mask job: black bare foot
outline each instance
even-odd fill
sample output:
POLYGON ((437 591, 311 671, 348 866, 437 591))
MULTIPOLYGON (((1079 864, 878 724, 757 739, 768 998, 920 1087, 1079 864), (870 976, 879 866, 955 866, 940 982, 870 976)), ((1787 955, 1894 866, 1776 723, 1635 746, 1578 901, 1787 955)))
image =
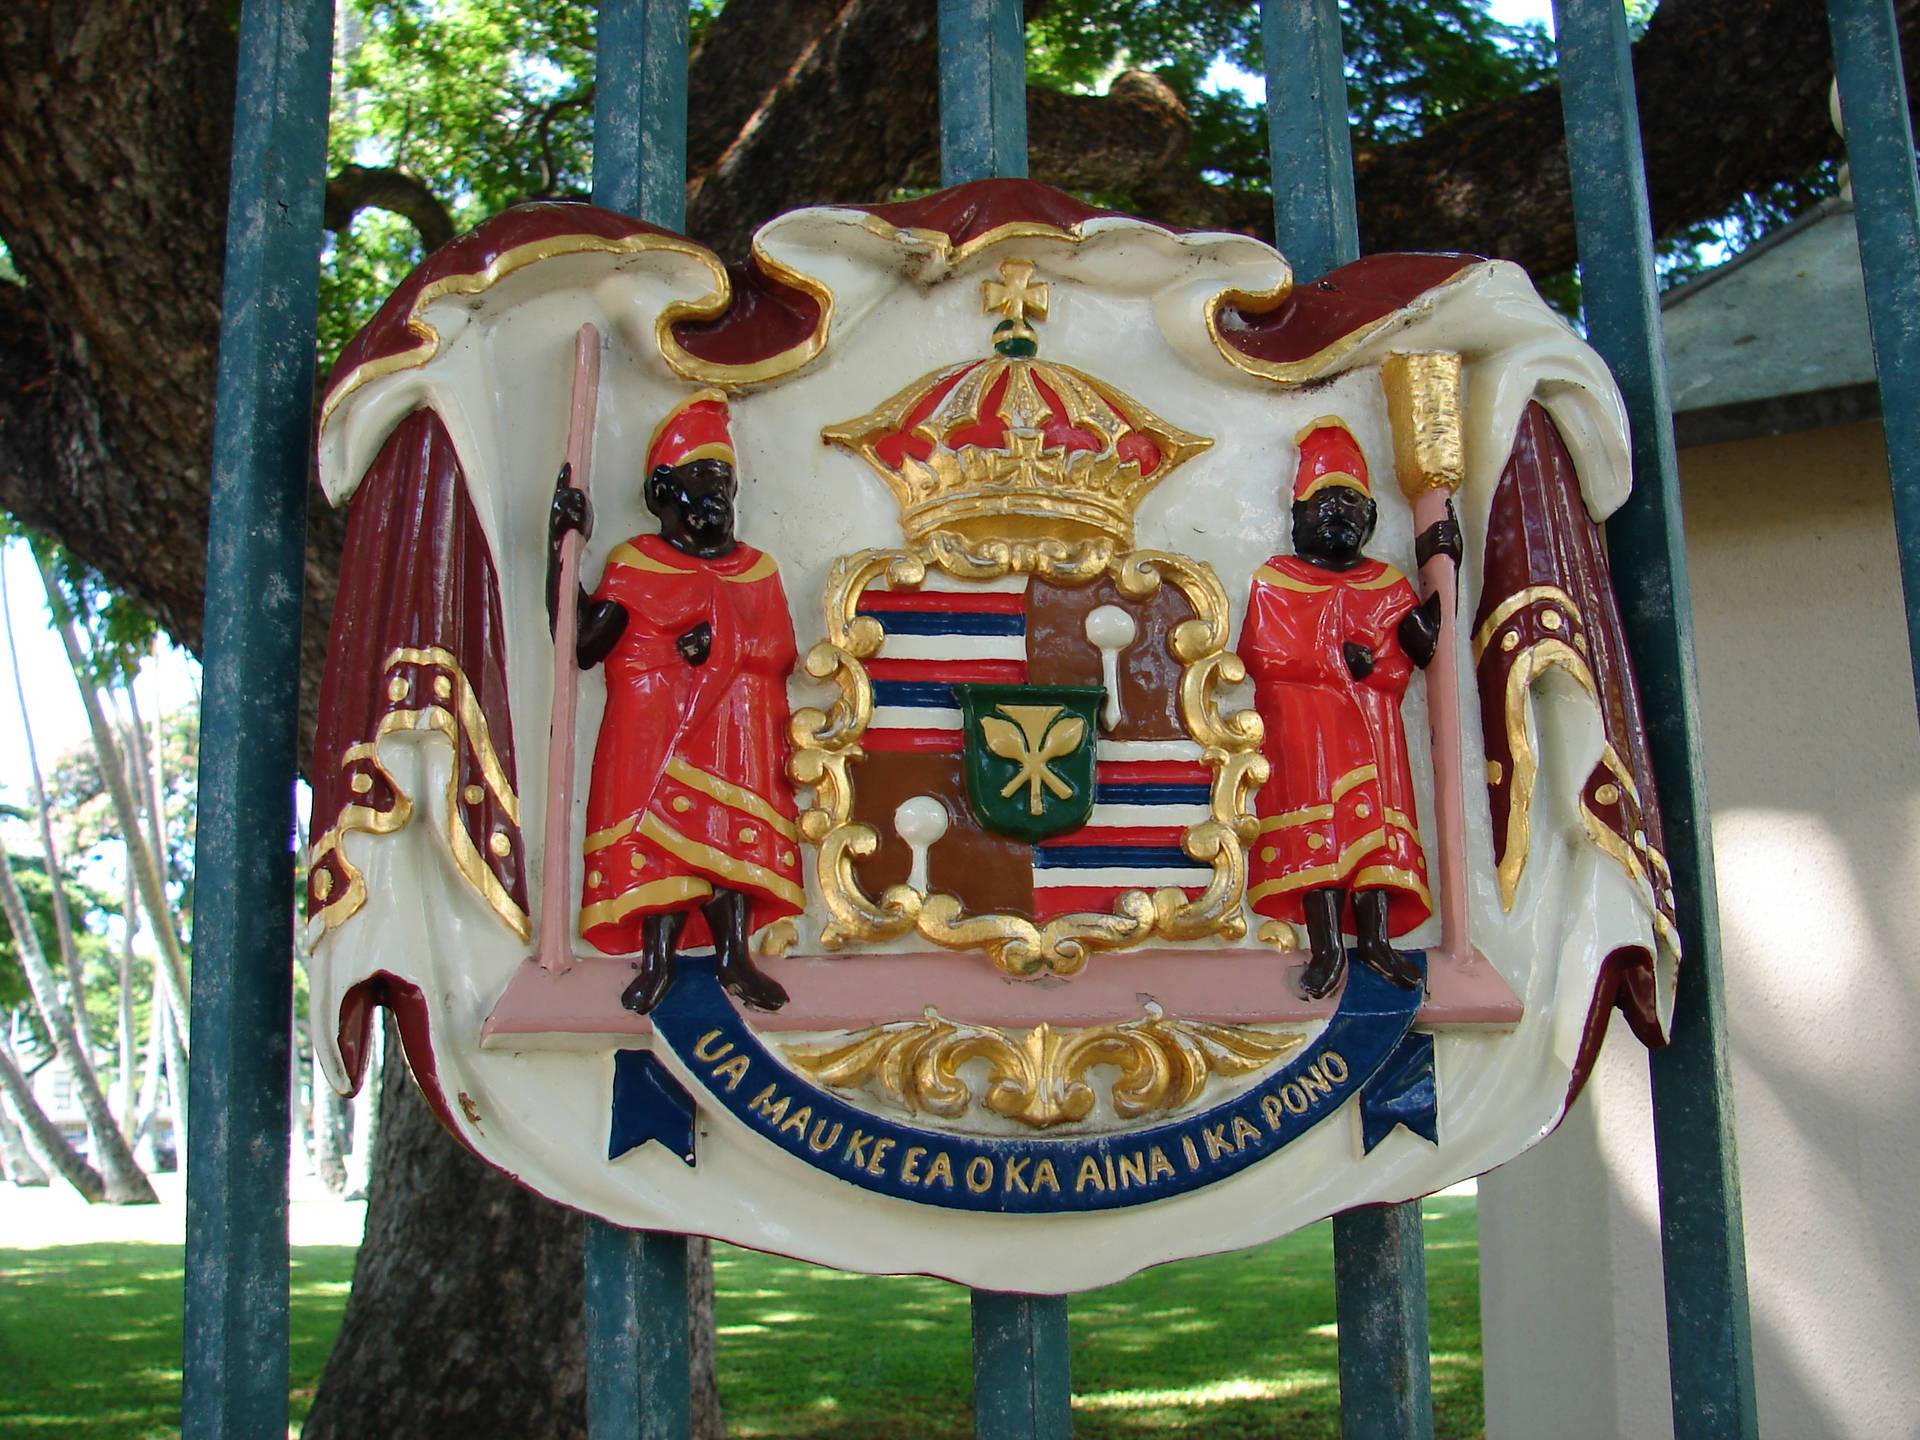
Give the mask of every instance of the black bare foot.
POLYGON ((675 977, 675 950, 686 920, 686 911, 650 914, 642 921, 642 951, 636 966, 637 974, 622 993, 621 1005, 635 1014, 648 1014, 664 998, 675 977))
POLYGON ((1330 994, 1338 987, 1346 972, 1347 959, 1341 940, 1341 917, 1345 896, 1342 890, 1330 887, 1309 891, 1303 898, 1303 911, 1309 936, 1311 961, 1300 977, 1301 992, 1309 999, 1320 999, 1330 994))
POLYGON ((1385 890, 1356 891, 1353 898, 1357 935, 1356 955, 1362 964, 1399 988, 1412 990, 1424 987, 1425 976, 1411 959, 1390 944, 1387 933, 1389 895, 1385 890))
POLYGON ((717 976, 724 988, 750 1008, 767 1011, 777 1010, 788 1002, 789 996, 784 987, 760 970, 752 961, 748 934, 749 914, 748 896, 741 892, 720 889, 702 908, 714 937, 717 962, 717 976))

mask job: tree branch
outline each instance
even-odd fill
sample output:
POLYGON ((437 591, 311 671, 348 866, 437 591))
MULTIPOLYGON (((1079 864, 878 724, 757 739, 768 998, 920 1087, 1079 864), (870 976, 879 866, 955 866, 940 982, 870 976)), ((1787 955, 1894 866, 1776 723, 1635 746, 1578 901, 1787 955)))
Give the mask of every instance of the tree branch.
POLYGON ((326 228, 337 233, 348 228, 357 212, 368 208, 381 209, 400 216, 413 224, 426 251, 436 250, 454 237, 453 218, 440 200, 419 178, 391 168, 369 168, 350 163, 328 181, 325 192, 323 223, 326 228))

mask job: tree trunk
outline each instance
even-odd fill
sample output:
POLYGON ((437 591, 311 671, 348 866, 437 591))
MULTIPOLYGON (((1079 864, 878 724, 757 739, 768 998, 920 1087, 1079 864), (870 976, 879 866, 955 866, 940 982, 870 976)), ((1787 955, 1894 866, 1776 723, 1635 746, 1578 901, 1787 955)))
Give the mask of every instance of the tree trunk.
POLYGON ((138 1118, 131 1138, 137 1159, 150 1174, 159 1170, 157 1149, 158 1115, 161 1103, 160 1092, 166 1053, 165 1038, 167 1007, 163 982, 156 965, 150 988, 150 1014, 147 1047, 137 1106, 138 1118))
POLYGON ((0 1039, 0 1088, 13 1115, 17 1117, 29 1143, 45 1166, 58 1172, 90 1203, 97 1203, 106 1197, 106 1186, 100 1174, 75 1152, 62 1133, 40 1107, 8 1044, 0 1039))
MULTIPOLYGON (((410 1440, 472 1440, 476 1436, 530 1435, 556 1440, 585 1436, 581 1226, 578 1214, 544 1201, 478 1161, 445 1132, 421 1100, 404 1065, 385 1066, 366 1227, 343 1323, 302 1434, 306 1440, 355 1440, 403 1436, 410 1440)), ((389 1033, 388 1054, 398 1056, 397 1044, 389 1033)))
POLYGON ((311 1110, 311 1154, 314 1172, 328 1191, 335 1196, 345 1195, 347 1188, 347 1171, 342 1159, 341 1140, 343 1109, 340 1098, 326 1078, 316 1057, 309 1056, 307 1067, 312 1099, 311 1110))
POLYGON ((134 946, 137 929, 137 912, 130 864, 125 870, 123 902, 123 933, 118 966, 117 1041, 119 1107, 123 1132, 132 1146, 137 1143, 138 1125, 136 1112, 135 1047, 132 985, 134 946))
MULTIPOLYGON (((410 1440, 468 1440, 477 1435, 538 1435, 544 1440, 584 1437, 583 1229, 580 1214, 537 1197, 479 1161, 449 1136, 430 1113, 411 1080, 389 1027, 386 1074, 382 1087, 366 1229, 342 1326, 303 1432, 304 1440, 353 1440, 404 1435, 410 1440), (435 1376, 431 1390, 418 1385, 419 1375, 435 1376)), ((711 1256, 704 1242, 690 1249, 690 1351, 702 1360, 693 1385, 697 1440, 724 1440, 714 1361, 711 1256)))
POLYGON ((180 1037, 185 1043, 188 1008, 186 962, 156 857, 141 825, 141 811, 128 780, 127 761, 108 721, 69 607, 45 564, 36 557, 55 627, 61 639, 86 712, 97 759, 130 860, 149 925, 160 952, 159 963, 180 1037))
POLYGON ((34 1157, 14 1118, 10 1092, 0 1086, 0 1177, 19 1187, 46 1187, 50 1182, 47 1173, 34 1157))
POLYGON ((0 845, 0 903, 13 929, 17 953, 58 1056, 72 1071, 76 1094, 94 1139, 108 1201, 118 1204, 158 1203, 156 1195, 116 1125, 88 1053, 81 1046, 71 1011, 62 999, 12 871, 9 854, 0 845))
POLYGON ((29 764, 30 791, 39 822, 57 940, 81 1046, 91 1055, 92 1039, 85 1005, 84 974, 75 939, 58 850, 55 840, 14 635, 9 589, 5 581, 4 570, 0 570, 0 615, 6 626, 9 662, 29 764))
POLYGON ((163 992, 162 998, 166 1000, 164 1020, 161 1032, 165 1047, 168 1106, 172 1119, 172 1138, 176 1168, 184 1168, 189 1120, 189 1079, 188 1056, 180 1021, 181 1011, 176 1009, 169 993, 163 992))

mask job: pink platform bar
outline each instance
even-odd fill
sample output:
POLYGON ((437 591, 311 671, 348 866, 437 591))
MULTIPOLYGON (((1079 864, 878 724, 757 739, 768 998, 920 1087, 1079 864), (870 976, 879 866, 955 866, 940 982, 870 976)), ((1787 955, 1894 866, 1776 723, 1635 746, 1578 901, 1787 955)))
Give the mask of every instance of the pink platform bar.
MULTIPOLYGON (((759 962, 794 998, 775 1014, 751 1013, 756 1028, 765 1031, 825 1031, 861 1028, 916 1017, 929 1005, 950 1019, 1018 1029, 1045 1022, 1069 1029, 1136 1019, 1155 1001, 1171 1016, 1220 1023, 1298 1023, 1326 1019, 1336 1000, 1301 1000, 1295 980, 1307 957, 1268 950, 1176 951, 1163 949, 1094 956, 1080 975, 1017 979, 992 972, 980 956, 946 952, 783 957, 759 962)), ((482 1046, 489 1049, 583 1048, 595 1041, 650 1036, 650 1022, 621 1008, 618 998, 634 973, 627 959, 577 957, 570 969, 549 971, 530 958, 516 973, 482 1030, 482 1046)), ((1511 1027, 1522 1018, 1521 1001, 1489 962, 1432 957, 1428 995, 1416 1023, 1428 1028, 1511 1027)))

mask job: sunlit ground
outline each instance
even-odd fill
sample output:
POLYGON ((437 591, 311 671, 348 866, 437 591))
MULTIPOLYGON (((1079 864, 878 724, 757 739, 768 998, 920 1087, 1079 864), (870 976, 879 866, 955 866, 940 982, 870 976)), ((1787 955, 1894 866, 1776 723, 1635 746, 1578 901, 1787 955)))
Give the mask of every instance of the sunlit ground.
MULTIPOLYGON (((1337 1346, 1328 1226, 1322 1225, 1253 1251, 1165 1266, 1072 1302, 1074 1434, 1084 1440, 1172 1433, 1225 1440, 1338 1438, 1337 1346)), ((966 1292, 934 1279, 855 1277, 727 1247, 715 1247, 722 1396, 731 1435, 846 1440, 963 1440, 972 1433, 969 1318, 966 1292)), ((73 1226, 56 1238, 14 1222, 0 1228, 0 1241, 36 1248, 0 1249, 0 1436, 57 1440, 171 1440, 178 1435, 181 1251, 163 1212, 80 1212, 105 1226, 148 1236, 76 1245, 73 1226)), ((1442 1440, 1470 1440, 1482 1433, 1476 1227, 1470 1196, 1426 1201, 1436 1434, 1442 1440)), ((293 1256, 292 1413, 304 1418, 345 1302, 355 1252, 349 1244, 296 1244, 293 1256)), ((296 1217, 295 1239, 325 1238, 358 1222, 357 1211, 342 1206, 337 1218, 296 1217)), ((62 1203, 43 1196, 38 1214, 62 1203)))

